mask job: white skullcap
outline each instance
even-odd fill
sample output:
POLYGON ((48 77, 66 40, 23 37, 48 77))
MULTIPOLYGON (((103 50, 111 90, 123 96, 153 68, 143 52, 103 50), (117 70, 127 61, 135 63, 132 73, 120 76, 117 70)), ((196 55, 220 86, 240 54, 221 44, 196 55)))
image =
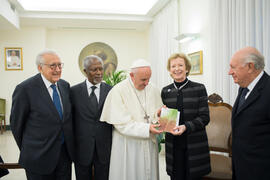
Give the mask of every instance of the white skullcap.
POLYGON ((138 59, 134 61, 131 66, 131 69, 142 67, 150 67, 151 66, 150 63, 143 59, 138 59))

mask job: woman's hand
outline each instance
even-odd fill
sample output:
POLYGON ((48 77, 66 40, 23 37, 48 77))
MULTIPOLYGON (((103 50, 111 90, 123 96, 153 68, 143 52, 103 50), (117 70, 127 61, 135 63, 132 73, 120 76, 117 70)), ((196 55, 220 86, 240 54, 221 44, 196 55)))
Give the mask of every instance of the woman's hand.
POLYGON ((170 133, 174 135, 182 135, 186 130, 186 126, 184 125, 179 125, 181 126, 176 126, 170 133))

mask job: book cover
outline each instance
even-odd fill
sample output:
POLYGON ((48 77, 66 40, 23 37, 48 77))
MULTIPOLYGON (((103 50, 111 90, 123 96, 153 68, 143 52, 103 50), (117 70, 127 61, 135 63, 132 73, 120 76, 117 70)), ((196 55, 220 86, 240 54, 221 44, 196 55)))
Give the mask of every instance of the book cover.
POLYGON ((161 110, 160 121, 159 119, 160 126, 160 130, 162 130, 166 132, 170 132, 174 130, 172 129, 179 123, 179 119, 180 113, 177 109, 167 108, 162 108, 161 110))

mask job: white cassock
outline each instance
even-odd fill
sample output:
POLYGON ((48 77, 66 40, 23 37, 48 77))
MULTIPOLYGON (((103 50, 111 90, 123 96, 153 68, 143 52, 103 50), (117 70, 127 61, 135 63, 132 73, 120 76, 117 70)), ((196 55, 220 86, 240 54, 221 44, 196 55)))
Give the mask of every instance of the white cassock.
POLYGON ((16 67, 14 68, 19 67, 20 69, 20 60, 18 56, 10 56, 8 62, 9 67, 16 67))
POLYGON ((106 99, 100 121, 105 121, 114 126, 112 141, 112 146, 110 163, 109 180, 159 180, 158 149, 156 138, 157 137, 149 132, 150 123, 157 121, 156 111, 163 105, 161 99, 159 90, 149 83, 144 90, 139 91, 135 89, 130 77, 113 87, 113 88, 109 93, 106 99), (145 115, 145 109, 147 115, 150 117, 149 120, 144 119, 145 115))

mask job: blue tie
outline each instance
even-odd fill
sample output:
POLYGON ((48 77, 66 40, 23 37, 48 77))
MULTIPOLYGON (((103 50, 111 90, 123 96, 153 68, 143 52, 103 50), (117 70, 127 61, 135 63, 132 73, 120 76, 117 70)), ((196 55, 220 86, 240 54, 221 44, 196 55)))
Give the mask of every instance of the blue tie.
MULTIPOLYGON (((53 84, 50 86, 53 90, 53 102, 59 114, 61 121, 63 118, 63 116, 61 104, 59 95, 56 89, 56 85, 54 84, 53 84)), ((61 142, 63 145, 65 140, 64 138, 64 134, 65 133, 61 132, 61 142)))
POLYGON ((246 94, 250 91, 249 90, 248 88, 243 88, 243 89, 240 96, 239 103, 238 102, 237 113, 240 109, 240 108, 244 103, 246 99, 245 98, 246 94))
POLYGON ((63 118, 63 116, 61 104, 59 95, 56 89, 56 85, 54 84, 52 84, 51 87, 53 90, 53 102, 59 114, 61 121, 63 118))

